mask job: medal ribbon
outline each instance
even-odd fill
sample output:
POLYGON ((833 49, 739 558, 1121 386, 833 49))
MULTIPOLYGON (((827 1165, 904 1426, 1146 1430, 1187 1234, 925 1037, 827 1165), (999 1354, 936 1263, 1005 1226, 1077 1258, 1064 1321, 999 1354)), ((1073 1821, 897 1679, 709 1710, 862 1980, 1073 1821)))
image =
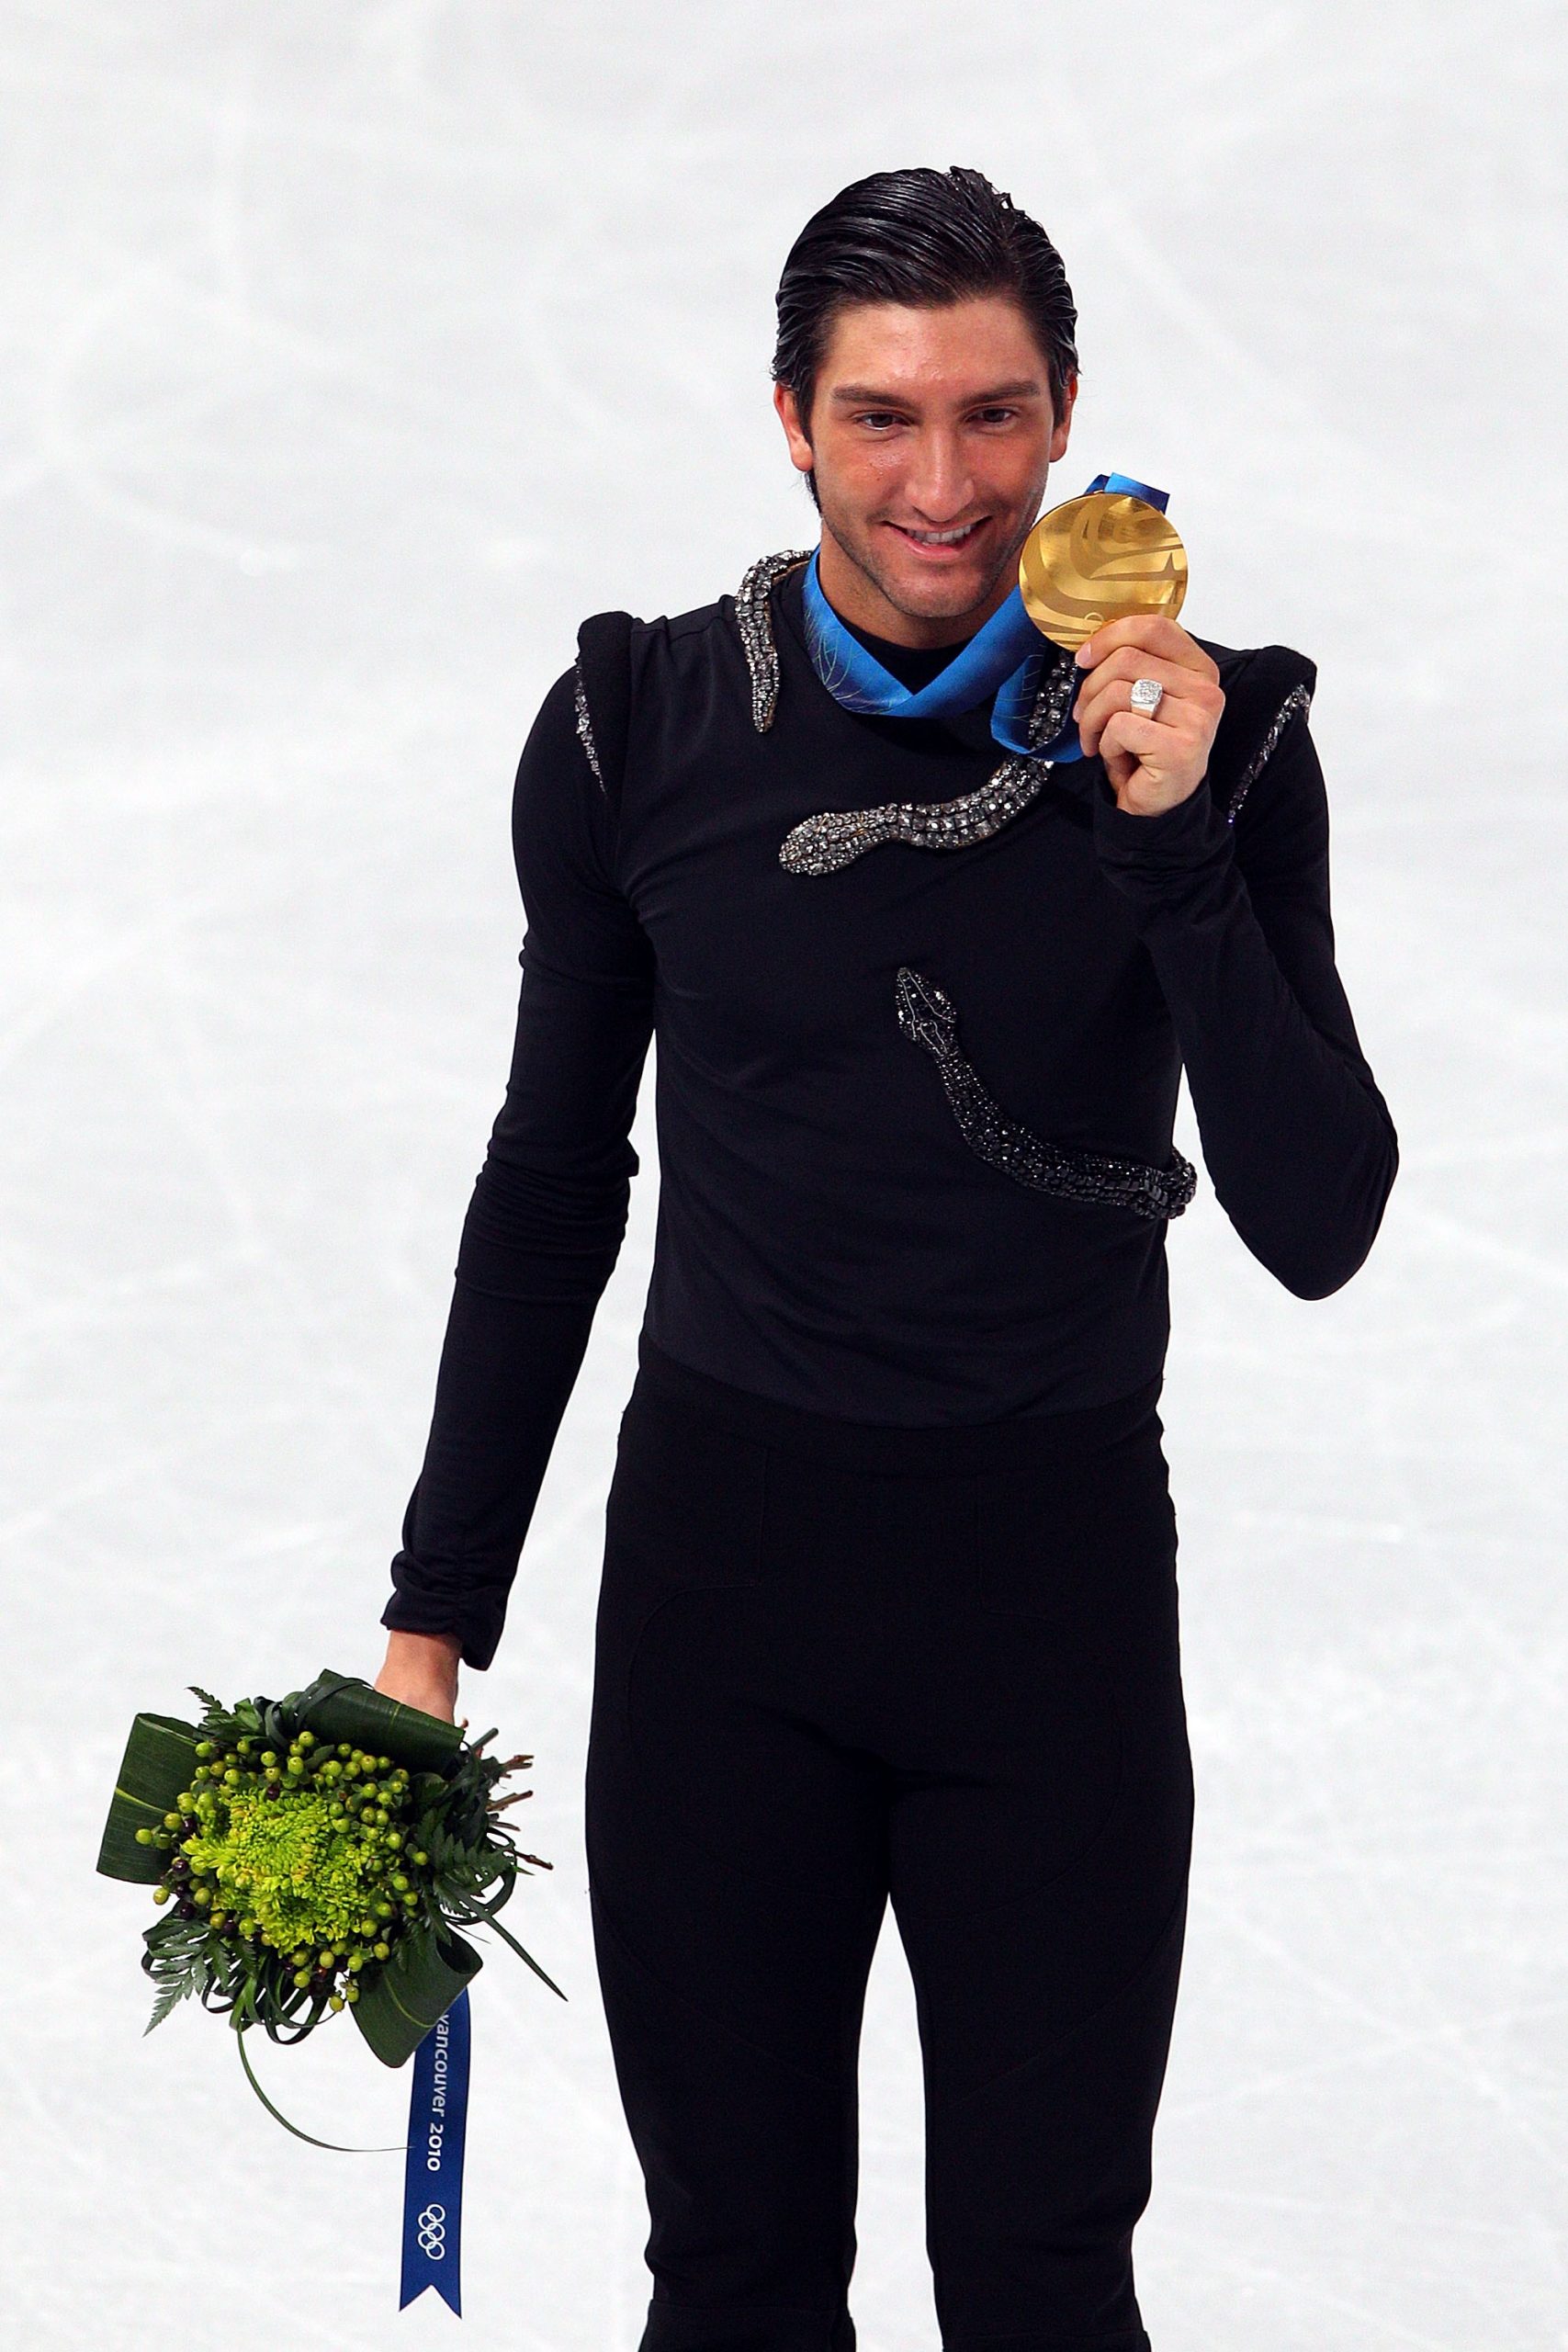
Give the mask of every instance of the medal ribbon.
POLYGON ((470 2031, 468 1993, 466 1985, 414 2050, 405 2177, 400 2310, 431 2285, 460 2318, 461 2201, 469 2070, 470 2031))
MULTIPOLYGON (((975 707, 995 695, 990 729, 995 739, 1013 753, 1066 762, 1082 758, 1076 723, 1070 718, 1051 743, 1033 746, 1028 741, 1028 724, 1044 661, 1057 651, 1031 621, 1018 587, 936 677, 916 691, 904 686, 846 628, 822 592, 815 551, 803 580, 805 633, 817 675, 840 706, 853 712, 898 718, 942 718, 975 707)), ((1083 495, 1101 492, 1132 494, 1166 512, 1168 494, 1119 472, 1097 475, 1083 495)))

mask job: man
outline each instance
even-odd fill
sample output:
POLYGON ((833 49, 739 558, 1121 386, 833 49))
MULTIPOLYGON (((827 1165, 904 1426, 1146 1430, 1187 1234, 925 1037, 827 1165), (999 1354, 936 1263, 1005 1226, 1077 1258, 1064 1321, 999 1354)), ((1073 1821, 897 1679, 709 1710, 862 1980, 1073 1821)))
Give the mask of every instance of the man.
POLYGON ((648 2185, 653 2291, 640 2352, 849 2352, 855 2178, 855 2058, 865 1976, 889 1898, 914 1977, 925 2069, 928 2241, 944 2352, 1145 2352, 1132 2269, 1182 1951, 1192 1795, 1178 1650, 1174 1525, 1156 1408, 1168 1329, 1165 1233, 1196 1181, 1170 1138, 1184 1064, 1213 1188, 1247 1248, 1299 1296, 1326 1295, 1365 1260, 1395 1175, 1397 1143, 1333 964, 1325 785, 1306 724, 1314 665, 1288 647, 1233 650, 1141 616, 999 675, 989 621, 1005 605, 1077 400, 1076 308, 1050 240, 976 171, 880 173, 844 190, 802 231, 779 287, 775 403, 821 518, 819 548, 754 563, 739 594, 670 621, 597 616, 542 708, 517 770, 513 840, 527 921, 513 1071, 464 1227, 429 1443, 405 1520, 379 1689, 450 1717, 458 1662, 490 1665, 536 1493, 626 1226, 636 1088, 656 1028, 660 1216, 638 1362, 608 1498, 585 1799, 595 1951, 623 2100, 648 2185))

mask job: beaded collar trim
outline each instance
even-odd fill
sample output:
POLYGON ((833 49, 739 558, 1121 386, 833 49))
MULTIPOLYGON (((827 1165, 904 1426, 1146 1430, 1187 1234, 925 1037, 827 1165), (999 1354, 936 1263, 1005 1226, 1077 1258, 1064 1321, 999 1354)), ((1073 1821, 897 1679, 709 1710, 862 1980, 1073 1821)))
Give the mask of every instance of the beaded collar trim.
POLYGON ((747 570, 735 597, 736 617, 750 681, 753 723, 758 732, 767 732, 773 721, 779 685, 779 662, 773 630, 770 601, 773 587, 790 571, 809 562, 812 550, 786 550, 759 560, 747 570))

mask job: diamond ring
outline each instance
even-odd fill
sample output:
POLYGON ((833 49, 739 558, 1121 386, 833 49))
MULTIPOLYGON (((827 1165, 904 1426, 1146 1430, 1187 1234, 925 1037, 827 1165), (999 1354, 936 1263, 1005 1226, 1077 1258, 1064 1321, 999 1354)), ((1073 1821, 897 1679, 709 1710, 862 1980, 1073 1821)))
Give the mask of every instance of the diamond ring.
POLYGON ((1138 713, 1152 718, 1156 713, 1164 695, 1164 687, 1159 682, 1146 678, 1138 678, 1133 683, 1130 692, 1130 708, 1138 713))

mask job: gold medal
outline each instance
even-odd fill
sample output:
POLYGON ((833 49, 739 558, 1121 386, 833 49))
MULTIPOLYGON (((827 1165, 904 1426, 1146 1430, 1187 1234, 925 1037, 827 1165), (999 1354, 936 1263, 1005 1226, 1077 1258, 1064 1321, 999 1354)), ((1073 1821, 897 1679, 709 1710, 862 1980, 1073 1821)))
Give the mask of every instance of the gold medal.
POLYGON ((1034 526, 1020 556, 1020 586, 1022 602, 1032 624, 1055 645, 1074 651, 1103 625, 1127 615, 1147 613, 1179 614, 1187 588, 1187 559, 1182 541, 1164 512, 1147 501, 1126 492, 1095 492, 1077 496, 1048 511, 1034 526))

